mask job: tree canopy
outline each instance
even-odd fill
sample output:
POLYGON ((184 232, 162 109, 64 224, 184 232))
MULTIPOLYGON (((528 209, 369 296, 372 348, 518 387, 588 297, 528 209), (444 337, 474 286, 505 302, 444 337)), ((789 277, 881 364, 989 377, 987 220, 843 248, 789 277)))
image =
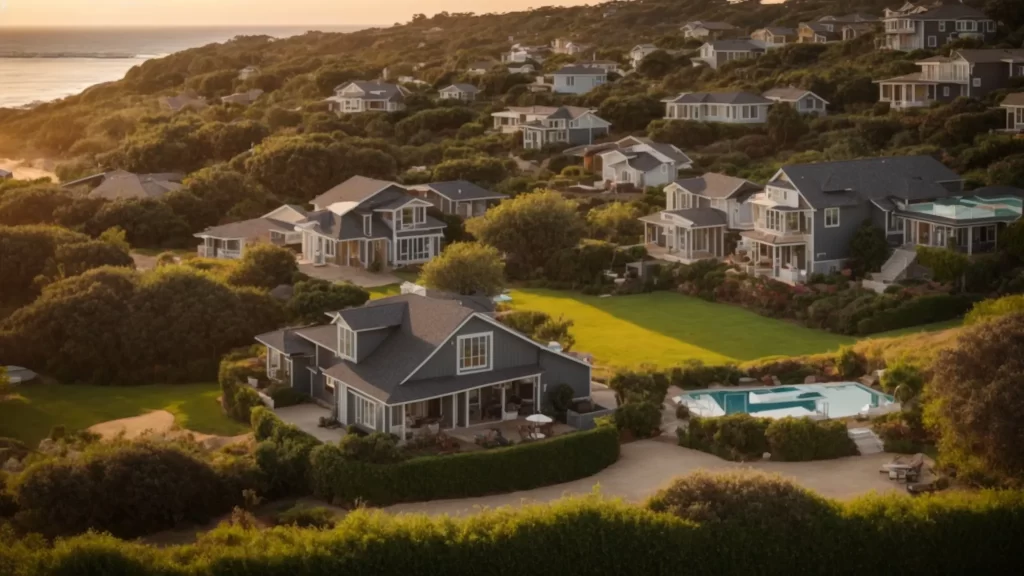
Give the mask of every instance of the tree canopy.
POLYGON ((504 264, 498 251, 494 247, 474 242, 460 242, 450 246, 439 256, 428 262, 423 268, 420 279, 427 287, 462 295, 478 295, 494 296, 500 293, 504 286, 504 264))

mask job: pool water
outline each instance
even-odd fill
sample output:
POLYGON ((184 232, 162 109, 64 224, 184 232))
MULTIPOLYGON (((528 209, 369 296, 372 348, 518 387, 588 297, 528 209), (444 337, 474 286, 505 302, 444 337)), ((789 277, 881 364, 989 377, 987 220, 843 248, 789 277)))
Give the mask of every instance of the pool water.
POLYGON ((869 409, 882 407, 893 403, 892 397, 854 382, 824 384, 809 384, 761 388, 699 390, 686 393, 675 398, 678 403, 687 405, 691 414, 708 417, 744 413, 762 417, 776 418, 810 416, 830 418, 840 418, 854 416, 869 409))

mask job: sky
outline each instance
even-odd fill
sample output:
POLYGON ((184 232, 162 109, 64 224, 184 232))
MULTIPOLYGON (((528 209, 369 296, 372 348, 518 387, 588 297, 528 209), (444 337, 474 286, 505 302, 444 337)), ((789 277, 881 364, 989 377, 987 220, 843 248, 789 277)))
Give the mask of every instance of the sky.
POLYGON ((386 25, 407 21, 416 13, 432 14, 440 11, 485 13, 514 11, 549 5, 564 5, 597 4, 598 0, 488 0, 0 0, 0 26, 36 27, 53 26, 234 26, 347 25, 386 25))

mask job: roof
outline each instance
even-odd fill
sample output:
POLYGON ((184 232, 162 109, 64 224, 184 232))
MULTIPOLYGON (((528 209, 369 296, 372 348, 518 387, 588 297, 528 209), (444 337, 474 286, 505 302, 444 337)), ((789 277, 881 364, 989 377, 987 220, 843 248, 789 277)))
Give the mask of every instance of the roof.
POLYGON ((295 329, 283 329, 259 335, 255 337, 257 341, 273 349, 288 355, 303 355, 310 356, 315 353, 315 345, 308 340, 297 335, 295 329))
POLYGON ((549 106, 531 106, 529 107, 508 107, 506 111, 524 115, 534 115, 547 117, 551 117, 556 115, 570 119, 574 119, 594 111, 589 108, 570 106, 553 107, 549 106))
POLYGON ((256 101, 264 92, 263 90, 258 88, 243 92, 235 93, 221 98, 221 101, 225 103, 230 103, 246 105, 250 104, 256 101))
POLYGON ((649 43, 645 44, 640 44, 631 49, 631 52, 637 50, 648 51, 648 50, 652 51, 656 51, 659 49, 656 45, 649 43))
POLYGON ((391 186, 397 186, 396 183, 359 176, 353 176, 314 198, 311 203, 317 206, 329 206, 338 202, 353 202, 358 203, 391 186))
POLYGON ((440 90, 443 91, 447 91, 453 89, 456 91, 467 93, 477 93, 481 91, 475 86, 471 84, 463 83, 457 83, 448 86, 440 90))
POLYGON ((960 176, 935 159, 929 156, 903 156, 859 159, 855 160, 784 166, 781 170, 810 205, 817 209, 829 207, 854 205, 876 198, 894 197, 909 200, 914 200, 945 197, 952 194, 939 183, 963 180, 960 176))
POLYGON ((691 222, 693 226, 699 228, 704 227, 725 226, 729 223, 725 212, 712 208, 697 208, 693 209, 685 209, 662 212, 680 217, 691 222))
POLYGON ((873 81, 873 83, 882 83, 906 81, 910 81, 931 84, 938 84, 943 82, 933 79, 925 78, 922 72, 915 72, 913 73, 907 74, 891 78, 873 81))
POLYGON ((772 26, 761 28, 767 31, 774 35, 789 36, 794 36, 798 33, 795 29, 786 27, 773 27, 772 26))
POLYGON ((1000 104, 1002 106, 1024 106, 1024 92, 1007 94, 1000 104))
POLYGON ((462 375, 448 376, 411 382, 397 387, 387 401, 392 404, 413 401, 447 395, 463 390, 483 386, 489 383, 516 380, 545 373, 539 365, 523 365, 505 369, 462 375))
POLYGON ((725 39, 705 42, 716 51, 763 51, 766 49, 765 45, 756 40, 748 39, 725 39))
POLYGON ((228 239, 242 238, 246 239, 269 238, 271 231, 278 231, 284 233, 295 232, 295 224, 274 219, 263 217, 231 223, 219 226, 209 227, 195 235, 198 236, 207 236, 215 238, 228 239))
POLYGON ((639 152, 634 155, 627 158, 626 163, 632 168, 644 172, 648 172, 666 164, 656 157, 646 152, 639 152))
POLYGON ((407 305, 403 302, 396 302, 377 306, 350 308, 333 314, 351 329, 355 331, 379 329, 397 326, 401 323, 406 311, 407 305))
POLYGON ((90 197, 112 200, 143 198, 158 198, 167 193, 181 188, 182 175, 173 173, 137 174, 118 170, 104 174, 100 185, 95 188, 89 193, 90 197))
POLYGON ((600 68, 591 66, 573 65, 566 65, 554 72, 553 75, 595 75, 604 76, 608 73, 600 68))
POLYGON ((501 199, 509 198, 507 195, 491 191, 475 184, 464 180, 448 181, 427 183, 424 187, 429 189, 446 198, 459 201, 470 200, 501 199))
POLYGON ((767 91, 762 94, 765 98, 789 102, 794 102, 799 100, 806 95, 810 94, 824 101, 824 99, 808 90, 789 86, 791 87, 774 88, 767 91))
POLYGON ((987 63, 1002 62, 1008 59, 1020 59, 1024 58, 1024 49, 966 49, 962 50, 957 50, 956 53, 970 63, 987 63))
POLYGON ((346 98, 355 98, 367 100, 404 101, 405 93, 398 85, 379 81, 353 81, 337 86, 334 92, 339 93, 346 88, 352 85, 356 86, 362 90, 364 94, 356 95, 345 95, 346 98))
POLYGON ((710 172, 696 178, 683 179, 677 180, 673 183, 689 192, 714 199, 727 199, 743 193, 761 191, 763 187, 747 180, 718 173, 710 172))
POLYGON ((769 105, 774 102, 759 95, 741 91, 739 92, 725 92, 715 93, 699 92, 683 93, 673 99, 665 100, 665 102, 674 103, 706 103, 729 104, 765 104, 769 105))
POLYGON ((199 109, 207 107, 205 99, 188 94, 180 94, 182 95, 162 97, 161 102, 168 106, 171 110, 176 111, 189 107, 199 109))
POLYGON ((313 326, 294 330, 294 334, 310 342, 331 350, 338 350, 338 330, 336 326, 332 324, 313 326))
POLYGON ((943 4, 930 9, 924 12, 900 16, 901 19, 920 20, 940 20, 963 19, 990 19, 985 13, 977 9, 961 4, 943 4))
POLYGON ((701 27, 710 30, 732 30, 737 29, 737 27, 727 22, 717 21, 696 21, 690 22, 684 26, 692 28, 701 27))

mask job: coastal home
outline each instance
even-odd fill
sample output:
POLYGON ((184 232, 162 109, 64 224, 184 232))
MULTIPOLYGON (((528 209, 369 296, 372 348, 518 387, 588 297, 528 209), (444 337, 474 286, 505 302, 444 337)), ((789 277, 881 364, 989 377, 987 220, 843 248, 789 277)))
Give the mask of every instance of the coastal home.
POLYGON ((256 340, 267 347, 267 376, 291 386, 330 411, 325 413, 347 426, 355 426, 363 431, 396 434, 401 444, 421 433, 463 429, 525 418, 529 414, 550 410, 550 392, 562 384, 571 387, 573 399, 588 400, 591 395, 591 367, 587 362, 535 341, 456 299, 430 298, 413 292, 371 301, 362 306, 330 313, 331 322, 327 325, 285 329, 256 336, 256 340))
POLYGON ((567 65, 552 73, 553 83, 553 91, 557 93, 578 94, 584 94, 601 85, 607 83, 607 72, 601 68, 576 65, 567 65))
POLYGON ((258 218, 211 227, 193 235, 204 242, 197 247, 199 257, 230 259, 242 258, 247 247, 260 243, 268 243, 280 246, 294 246, 302 243, 302 234, 296 230, 296 224, 306 220, 308 213, 297 205, 284 205, 258 218))
POLYGON ((778 88, 770 89, 761 95, 774 102, 780 102, 788 104, 794 107, 799 113, 820 116, 828 114, 826 109, 829 102, 811 91, 790 86, 791 87, 778 88))
POLYGON ((630 62, 633 69, 637 68, 642 60, 652 53, 656 52, 660 49, 653 44, 641 44, 633 47, 629 54, 630 62))
POLYGON ((753 228, 752 206, 745 201, 751 196, 764 188, 747 180, 716 173, 707 173, 699 177, 677 180, 665 187, 666 210, 639 219, 645 224, 645 241, 649 254, 659 259, 688 263, 703 259, 720 259, 726 257, 725 237, 728 230, 749 230, 753 228))
POLYGON ((192 92, 188 92, 173 96, 161 97, 159 100, 161 106, 173 112, 177 112, 185 109, 197 111, 209 107, 205 99, 192 92))
POLYGON ((1020 132, 1024 131, 1024 92, 1008 94, 1000 103, 1000 107, 1006 109, 1007 113, 1007 131, 1020 132))
POLYGON ((522 64, 515 64, 507 66, 507 70, 509 74, 518 74, 531 75, 536 72, 536 67, 529 63, 524 63, 522 64))
POLYGON ((239 70, 238 77, 237 75, 238 80, 244 81, 254 77, 258 76, 261 72, 259 68, 255 66, 248 66, 239 70))
POLYGON ((716 40, 724 38, 741 36, 743 31, 727 22, 705 21, 695 21, 683 25, 681 29, 683 33, 684 38, 691 39, 706 40, 716 40))
POLYGON ((551 50, 546 46, 533 47, 514 44, 509 51, 501 55, 501 63, 520 64, 529 62, 542 63, 551 50))
POLYGON ((2 169, 0 169, 0 180, 8 180, 13 179, 13 173, 9 171, 2 169))
POLYGON ((359 113, 373 111, 393 112, 405 109, 405 97, 409 94, 408 90, 399 85, 377 81, 353 81, 335 87, 335 95, 326 99, 330 110, 335 112, 339 115, 347 113, 359 113))
POLYGON ((622 75, 622 71, 619 62, 611 60, 586 60, 575 63, 577 64, 575 65, 589 68, 593 68, 602 70, 607 74, 615 73, 616 74, 622 75))
POLYGON ((916 61, 921 71, 874 82, 879 85, 880 101, 889 102, 891 107, 898 109, 929 106, 935 102, 950 102, 958 97, 963 96, 981 99, 996 90, 1004 89, 1010 86, 1012 65, 1007 66, 1007 62, 1024 61, 1024 49, 966 49, 953 51, 949 56, 936 56, 916 61))
POLYGON ((751 39, 763 43, 767 49, 779 47, 796 42, 798 37, 797 30, 792 28, 782 27, 766 27, 754 31, 751 35, 751 39))
POLYGON ((221 98, 221 102, 225 104, 235 104, 243 106, 251 106, 264 92, 263 90, 258 88, 243 92, 235 93, 221 98))
POLYGON ((865 14, 855 13, 843 16, 824 16, 812 22, 801 23, 797 29, 798 43, 826 43, 850 40, 866 33, 873 31, 879 19, 865 14))
POLYGON ((480 91, 477 87, 471 84, 459 83, 447 86, 439 91, 439 97, 442 99, 449 99, 470 102, 475 100, 480 91))
POLYGON ((88 194, 89 197, 110 200, 142 199, 149 198, 159 198, 170 192, 181 188, 184 175, 179 173, 164 173, 136 174, 121 170, 100 173, 61 184, 65 188, 92 187, 88 194))
POLYGON ((955 3, 926 6, 908 2, 897 10, 886 9, 884 17, 884 36, 878 40, 878 49, 908 51, 939 47, 960 38, 973 38, 987 43, 994 39, 996 31, 996 22, 980 10, 963 4, 955 3))
POLYGON ((644 188, 662 186, 677 179, 680 171, 691 168, 693 164, 692 160, 676 146, 666 143, 658 143, 648 138, 631 136, 604 146, 606 148, 596 154, 599 159, 602 179, 605 185, 615 189, 622 186, 643 190, 644 188))
POLYGON ((694 66, 702 62, 715 69, 733 60, 744 60, 758 57, 766 53, 766 45, 760 41, 745 39, 733 39, 731 40, 719 40, 708 42, 701 46, 699 50, 699 56, 693 59, 694 66))
MULTIPOLYGON (((743 231, 740 252, 749 264, 748 271, 790 283, 804 282, 809 274, 839 271, 850 256, 849 245, 861 224, 869 220, 886 232, 892 244, 900 244, 905 233, 904 222, 897 212, 918 203, 929 202, 960 195, 964 184, 961 177, 930 156, 902 156, 783 166, 769 181, 763 192, 753 195, 748 201, 752 206, 753 230, 743 231)), ((890 272, 902 265, 904 272, 909 263, 890 265, 890 272)))
POLYGON ((480 76, 489 72, 497 66, 497 63, 490 61, 474 61, 469 64, 466 69, 466 74, 474 76, 480 76))
POLYGON ((577 55, 591 49, 591 46, 583 44, 564 38, 560 38, 553 41, 551 51, 556 54, 577 55))
POLYGON ((316 265, 330 265, 368 267, 377 262, 382 266, 396 267, 427 262, 440 253, 445 223, 428 215, 427 210, 433 205, 397 183, 355 176, 312 199, 314 209, 305 220, 296 224, 296 229, 302 232, 302 258, 316 265))
POLYGON ((557 143, 567 143, 576 145, 591 144, 594 140, 607 134, 611 124, 597 116, 593 109, 570 106, 555 107, 539 106, 531 107, 511 107, 502 112, 491 113, 494 120, 494 129, 504 133, 523 131, 523 147, 530 149, 541 148, 548 144, 557 143))
POLYGON ((801 22, 798 27, 797 32, 798 36, 797 43, 827 43, 842 41, 842 36, 840 31, 834 29, 836 25, 823 23, 817 21, 813 22, 801 22))
POLYGON ((970 255, 996 252, 998 234, 1008 225, 1021 219, 1024 200, 1024 190, 1010 186, 989 186, 973 190, 966 194, 932 199, 914 203, 896 203, 892 214, 903 221, 903 235, 899 240, 906 246, 926 246, 948 248, 970 255))
POLYGON ((436 208, 445 214, 454 214, 466 219, 483 215, 489 208, 508 198, 507 195, 491 191, 475 184, 464 180, 456 181, 434 182, 428 184, 409 186, 410 192, 428 201, 436 208))
POLYGON ((684 93, 674 98, 663 100, 666 105, 666 119, 729 123, 734 124, 761 124, 767 121, 768 111, 773 101, 759 95, 741 91, 737 92, 709 93, 705 92, 684 93))

